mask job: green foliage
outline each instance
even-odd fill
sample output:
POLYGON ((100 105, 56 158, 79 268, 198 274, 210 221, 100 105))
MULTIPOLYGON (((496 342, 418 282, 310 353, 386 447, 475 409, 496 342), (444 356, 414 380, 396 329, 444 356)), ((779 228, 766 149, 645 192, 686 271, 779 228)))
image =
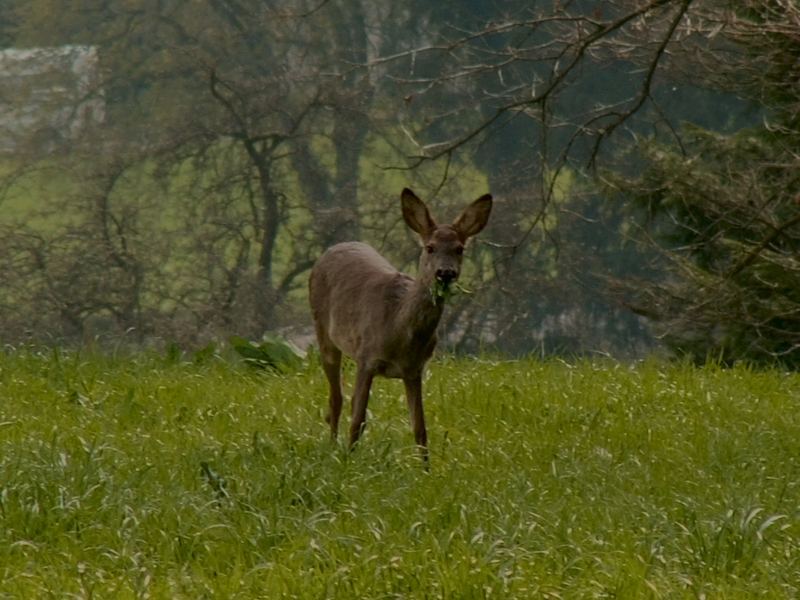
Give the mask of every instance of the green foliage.
POLYGON ((282 373, 294 371, 301 367, 305 357, 305 353, 292 343, 280 336, 266 333, 259 342, 251 341, 238 336, 229 337, 229 342, 234 351, 243 358, 247 364, 263 369, 269 368, 282 373))
POLYGON ((218 355, 218 350, 217 345, 213 342, 209 342, 208 344, 193 352, 193 360, 195 364, 201 365, 206 363, 218 355))
POLYGON ((711 357, 730 362, 742 360, 778 362, 795 367, 800 363, 800 319, 796 318, 800 307, 800 229, 797 216, 797 195, 800 191, 800 180, 795 169, 784 167, 793 161, 786 148, 792 139, 756 130, 725 136, 697 129, 686 129, 681 150, 654 143, 640 149, 648 165, 636 179, 618 179, 616 184, 643 214, 648 233, 665 251, 665 274, 654 281, 634 281, 629 284, 634 308, 652 319, 666 344, 679 354, 689 354, 701 360, 711 357))
POLYGON ((217 360, 201 365, 149 356, 115 359, 64 352, 38 353, 24 351, 0 354, 0 588, 8 598, 76 595, 103 598, 151 597, 452 598, 603 597, 634 598, 798 596, 800 421, 796 407, 800 377, 779 372, 650 363, 628 366, 610 362, 507 362, 444 360, 432 364, 426 386, 432 470, 423 470, 412 442, 399 382, 376 381, 364 440, 353 453, 327 439, 325 378, 317 364, 283 376, 217 360))
POLYGON ((711 356, 729 363, 739 360, 780 363, 796 369, 800 364, 800 217, 797 210, 800 185, 797 164, 800 136, 798 121, 797 57, 798 7, 793 3, 761 3, 746 0, 731 3, 725 36, 736 45, 731 55, 708 53, 711 67, 704 74, 715 82, 723 81, 754 101, 761 114, 758 124, 725 135, 693 126, 674 131, 669 142, 648 140, 636 149, 636 161, 643 159, 639 173, 627 181, 619 178, 616 186, 644 212, 647 237, 659 248, 665 260, 649 281, 629 281, 632 306, 653 320, 661 338, 674 350, 704 360, 711 356))

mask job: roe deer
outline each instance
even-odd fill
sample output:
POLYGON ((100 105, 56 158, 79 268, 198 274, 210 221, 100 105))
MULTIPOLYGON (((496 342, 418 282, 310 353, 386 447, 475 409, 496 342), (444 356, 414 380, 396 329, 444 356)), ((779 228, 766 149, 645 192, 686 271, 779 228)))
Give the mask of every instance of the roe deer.
POLYGON ((443 311, 447 289, 459 276, 464 246, 467 240, 481 231, 487 223, 492 205, 492 195, 484 195, 467 207, 452 224, 437 225, 425 204, 407 187, 401 195, 403 217, 407 225, 421 237, 423 245, 416 279, 397 270, 371 246, 358 242, 345 242, 331 247, 320 257, 312 269, 309 282, 309 296, 323 368, 330 385, 328 421, 333 439, 337 438, 342 402, 340 368, 342 352, 354 359, 357 368, 353 399, 350 432, 350 447, 356 443, 364 429, 369 393, 373 378, 377 375, 403 380, 416 442, 427 461, 427 440, 422 401, 422 372, 437 343, 436 329, 443 311))

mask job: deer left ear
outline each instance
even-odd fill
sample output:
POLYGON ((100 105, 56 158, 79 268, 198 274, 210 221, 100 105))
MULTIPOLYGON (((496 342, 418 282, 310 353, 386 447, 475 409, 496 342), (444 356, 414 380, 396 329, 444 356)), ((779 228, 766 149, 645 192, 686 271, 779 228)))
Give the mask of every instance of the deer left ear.
POLYGON ((491 212, 492 204, 492 196, 488 193, 479 198, 467 207, 454 222, 452 226, 463 240, 473 236, 480 232, 487 224, 491 212))

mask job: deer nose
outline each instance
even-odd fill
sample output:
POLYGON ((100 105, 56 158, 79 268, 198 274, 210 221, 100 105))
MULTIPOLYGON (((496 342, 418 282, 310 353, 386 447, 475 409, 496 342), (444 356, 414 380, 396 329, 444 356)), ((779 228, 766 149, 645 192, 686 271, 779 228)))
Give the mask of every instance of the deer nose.
POLYGON ((436 274, 436 278, 441 282, 447 284, 452 282, 458 278, 458 272, 452 269, 444 269, 437 269, 436 274))

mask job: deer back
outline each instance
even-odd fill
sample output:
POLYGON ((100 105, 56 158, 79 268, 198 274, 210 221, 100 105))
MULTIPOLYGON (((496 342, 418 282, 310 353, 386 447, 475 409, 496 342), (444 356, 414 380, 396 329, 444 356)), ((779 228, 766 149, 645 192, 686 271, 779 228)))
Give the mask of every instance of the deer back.
POLYGON ((435 331, 441 312, 441 306, 436 306, 414 278, 399 271, 369 245, 358 242, 347 242, 330 247, 318 260, 312 271, 310 281, 310 302, 315 323, 333 345, 357 361, 374 365, 378 371, 391 376, 403 376, 395 371, 411 368, 427 359, 435 344, 435 331), (419 350, 429 350, 423 359, 419 354, 419 350), (404 363, 394 368, 390 366, 398 361, 404 363))

